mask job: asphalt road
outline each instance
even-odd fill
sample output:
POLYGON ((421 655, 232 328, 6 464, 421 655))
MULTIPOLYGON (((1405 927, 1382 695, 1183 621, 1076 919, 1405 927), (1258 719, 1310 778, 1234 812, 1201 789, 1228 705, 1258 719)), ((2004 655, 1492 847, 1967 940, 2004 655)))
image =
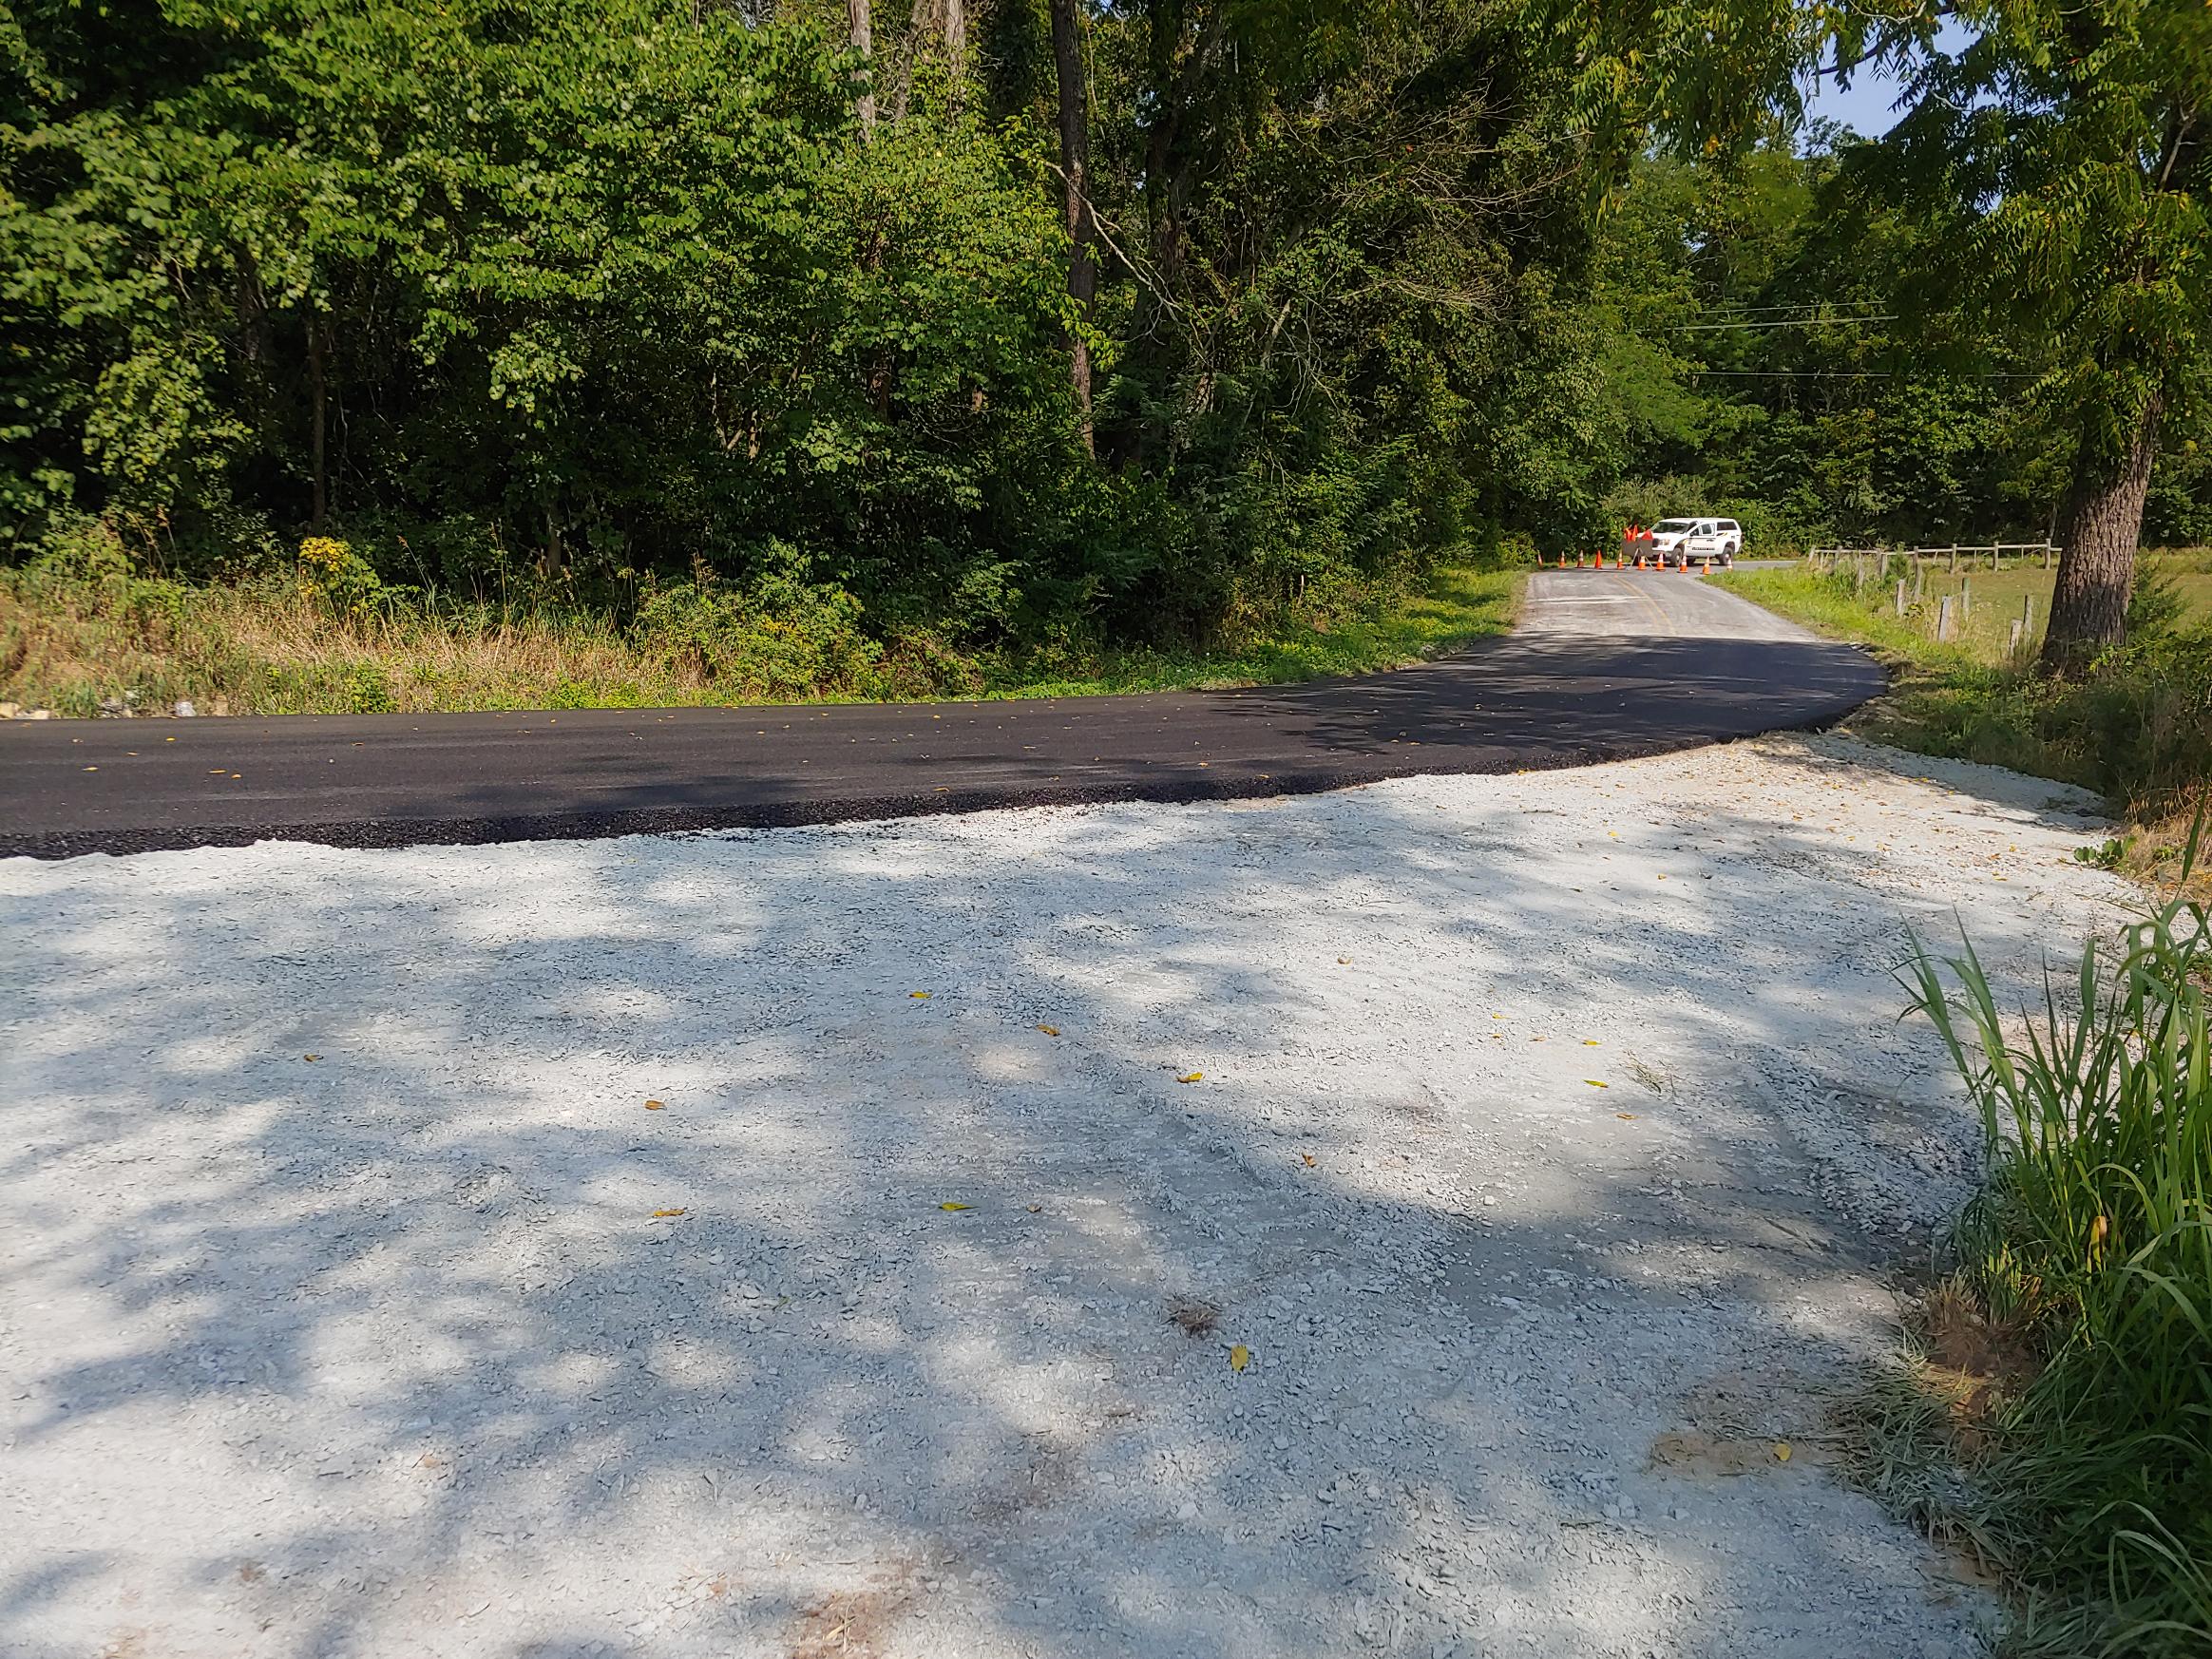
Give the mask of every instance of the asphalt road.
POLYGON ((1376 676, 1236 691, 1008 701, 637 711, 8 722, 0 726, 0 854, 60 857, 290 839, 359 847, 543 839, 806 823, 1016 805, 1131 799, 1174 800, 1309 791, 1418 772, 1491 772, 1587 764, 1834 720, 1883 689, 1883 674, 1863 653, 1820 639, 1684 573, 1555 571, 1534 577, 1521 628, 1446 659, 1376 676))

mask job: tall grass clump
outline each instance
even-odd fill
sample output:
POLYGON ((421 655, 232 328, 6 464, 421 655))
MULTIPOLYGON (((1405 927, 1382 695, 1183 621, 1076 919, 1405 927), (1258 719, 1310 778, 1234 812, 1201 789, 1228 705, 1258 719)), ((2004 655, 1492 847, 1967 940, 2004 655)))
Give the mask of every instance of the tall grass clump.
MULTIPOLYGON (((2042 1010, 2017 1024, 2004 1016, 1973 947, 1942 963, 1921 949, 1907 970, 1916 1010, 1934 1021, 1979 1109, 1987 1139, 1988 1179, 1955 1230, 1962 1280, 1991 1322, 2018 1333, 2038 1362, 2031 1378, 2000 1402, 1975 1440, 1976 1532, 2035 1609, 2030 1650, 2165 1656, 2212 1653, 2212 1046, 2206 1020, 2212 986, 2212 925, 2205 903, 2179 897, 2155 905, 2110 947, 2085 946, 2070 999, 2047 982, 2042 1010)), ((2201 815, 2184 864, 2193 864, 2203 823, 2201 815)))

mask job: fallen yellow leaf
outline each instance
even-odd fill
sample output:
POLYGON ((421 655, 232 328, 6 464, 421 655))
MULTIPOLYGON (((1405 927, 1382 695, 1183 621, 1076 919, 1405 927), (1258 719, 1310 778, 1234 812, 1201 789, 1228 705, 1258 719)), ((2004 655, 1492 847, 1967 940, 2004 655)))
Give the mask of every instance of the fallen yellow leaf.
POLYGON ((1194 1084, 1203 1080, 1203 1072, 1194 1071, 1178 1077, 1176 1081, 1186 1084, 1194 1084))
POLYGON ((917 990, 910 993, 910 997, 915 1000, 929 1000, 932 994, 928 991, 917 990))
POLYGON ((1229 1362, 1232 1371, 1240 1372, 1249 1366, 1250 1359, 1250 1352, 1248 1346, 1239 1343, 1230 1347, 1229 1362))
POLYGON ((308 1053, 303 1056, 303 1059, 311 1062, 319 1060, 320 1056, 313 1053, 308 1053))
POLYGON ((1600 1046, 1599 1039, 1583 1039, 1583 1046, 1600 1046))
POLYGON ((972 1209, 971 1205, 962 1202, 949 1201, 942 1203, 939 1207, 941 1211, 961 1211, 972 1209))
POLYGON ((1058 1038, 1060 1034, 1059 1028, 1049 1024, 1039 1023, 1035 1028, 1050 1037, 1058 1038))
POLYGON ((1302 1154, 1305 1165, 1308 1167, 1314 1167, 1316 1163, 1314 1154, 1307 1153, 1302 1154))
POLYGON ((1777 1460, 1785 1463, 1791 1459, 1792 1449, 1788 1441, 1777 1441, 1773 1447, 1773 1453, 1777 1460))
POLYGON ((681 1208, 657 1210, 652 1214, 652 1218, 658 1219, 681 1217, 686 1214, 686 1210, 681 1208))
POLYGON ((1344 957, 1337 958, 1338 965, 1350 965, 1352 958, 1344 957))
POLYGON ((658 1099, 649 1099, 644 1102, 643 1109, 649 1111, 660 1111, 665 1109, 664 1102, 658 1099))
POLYGON ((1631 1113, 1622 1112, 1615 1114, 1616 1117, 1625 1121, 1632 1121, 1636 1119, 1637 1115, 1631 1113))
POLYGON ((1603 1089, 1611 1087, 1609 1083, 1601 1080, 1585 1078, 1585 1082, 1590 1086, 1603 1089))

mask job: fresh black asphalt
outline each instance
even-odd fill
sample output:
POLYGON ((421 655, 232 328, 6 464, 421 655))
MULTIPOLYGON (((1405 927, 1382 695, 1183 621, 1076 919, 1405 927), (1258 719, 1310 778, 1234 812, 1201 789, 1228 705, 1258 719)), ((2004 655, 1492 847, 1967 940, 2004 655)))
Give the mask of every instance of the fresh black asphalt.
POLYGON ((1529 601, 1535 625, 1431 663, 1362 677, 1220 692, 920 704, 443 715, 18 721, 0 726, 0 854, 54 858, 292 839, 352 847, 486 842, 788 825, 1024 805, 1127 800, 1172 801, 1311 791, 1419 772, 1494 773, 1626 758, 1769 731, 1828 724, 1884 689, 1881 670, 1860 651, 1795 635, 1746 604, 1689 578, 1564 572, 1540 575, 1529 601))

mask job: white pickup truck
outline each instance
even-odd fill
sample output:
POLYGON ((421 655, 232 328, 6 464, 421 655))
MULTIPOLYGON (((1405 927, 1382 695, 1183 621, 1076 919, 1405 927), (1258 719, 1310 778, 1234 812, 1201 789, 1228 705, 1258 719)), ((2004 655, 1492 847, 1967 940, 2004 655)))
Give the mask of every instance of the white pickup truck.
POLYGON ((1729 567, 1742 547, 1743 536, 1737 521, 1722 518, 1675 518, 1659 521, 1651 529, 1650 543, 1663 568, 1676 566, 1688 567, 1693 563, 1702 563, 1707 567, 1729 567))

